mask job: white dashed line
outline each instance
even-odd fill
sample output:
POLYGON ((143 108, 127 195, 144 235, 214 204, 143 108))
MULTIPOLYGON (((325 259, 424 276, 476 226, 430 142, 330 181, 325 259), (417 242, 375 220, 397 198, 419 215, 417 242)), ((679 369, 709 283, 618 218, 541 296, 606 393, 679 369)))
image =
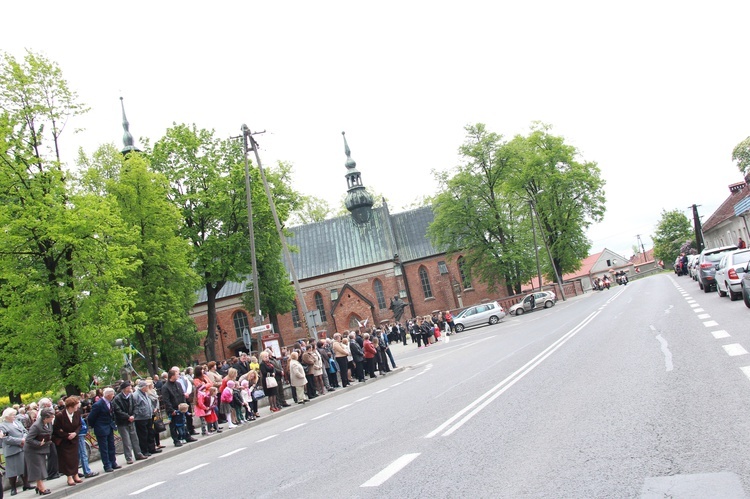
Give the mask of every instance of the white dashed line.
POLYGON ((750 379, 750 366, 746 366, 740 368, 745 375, 750 379))
POLYGON ((158 486, 166 482, 164 481, 160 481, 131 493, 129 495, 131 496, 136 495, 149 490, 158 486))
POLYGON ((697 316, 700 319, 707 319, 711 317, 710 314, 702 314, 697 316))
POLYGON ((306 425, 308 423, 302 423, 291 427, 284 430, 282 431, 287 432, 292 431, 296 429, 306 425))
POLYGON ((697 308, 693 310, 695 311, 693 312, 698 313, 706 311, 702 308, 697 308))
POLYGON ((360 402, 368 399, 372 396, 366 396, 356 400, 355 403, 358 402, 360 402))
POLYGON ((344 405, 336 409, 337 411, 340 410, 350 407, 353 404, 347 404, 345 405, 344 405))
POLYGON ((713 331, 712 334, 715 339, 720 339, 730 337, 730 335, 727 331, 723 330, 716 330, 718 331, 713 331))
POLYGON ((199 465, 198 465, 178 473, 180 475, 187 474, 191 472, 201 468, 208 465, 210 463, 203 463, 199 465))
POLYGON ((325 413, 321 415, 314 418, 311 419, 313 420, 318 420, 323 418, 333 413, 328 412, 330 413, 325 413))
POLYGON ((707 321, 703 322, 703 325, 706 327, 711 327, 718 326, 718 324, 716 321, 710 320, 712 321, 707 321))
POLYGON ((421 454, 419 453, 414 453, 410 454, 406 454, 400 457, 359 487, 377 487, 386 481, 406 466, 421 454))
POLYGON ((700 307, 700 305, 696 303, 694 303, 689 305, 691 306, 689 307, 693 308, 700 307))
POLYGON ((729 356, 737 356, 744 355, 748 353, 739 343, 734 344, 724 345, 723 346, 724 349, 729 356))
POLYGON ((404 383, 402 382, 404 381, 400 382, 394 384, 389 387, 390 388, 398 386, 404 383))
POLYGON ((219 456, 219 458, 222 458, 230 456, 242 451, 246 449, 246 447, 243 447, 236 449, 226 454, 219 456))
POLYGON ((388 390, 390 388, 385 388, 376 392, 374 393, 378 394, 382 393, 388 390))
POLYGON ((267 441, 278 436, 278 434, 274 434, 257 441, 256 443, 259 443, 267 441))

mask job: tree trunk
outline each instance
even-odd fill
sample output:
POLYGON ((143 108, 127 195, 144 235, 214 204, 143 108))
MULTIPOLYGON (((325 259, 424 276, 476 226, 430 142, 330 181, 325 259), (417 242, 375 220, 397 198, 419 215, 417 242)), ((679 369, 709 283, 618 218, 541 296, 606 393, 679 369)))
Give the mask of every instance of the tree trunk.
POLYGON ((9 393, 9 400, 10 404, 22 404, 21 395, 20 393, 16 393, 13 389, 9 393))
POLYGON ((216 296, 219 291, 210 284, 206 284, 207 298, 207 317, 208 321, 207 328, 207 333, 204 345, 207 361, 216 361, 215 345, 216 337, 217 316, 216 315, 216 296))

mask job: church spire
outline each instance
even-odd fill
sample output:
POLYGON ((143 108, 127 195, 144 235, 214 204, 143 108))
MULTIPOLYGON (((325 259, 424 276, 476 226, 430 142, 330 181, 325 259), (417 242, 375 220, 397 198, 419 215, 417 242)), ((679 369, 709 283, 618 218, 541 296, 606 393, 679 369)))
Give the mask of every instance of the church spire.
POLYGON ((345 165, 347 169, 346 177, 348 186, 348 193, 345 199, 345 204, 347 209, 352 215, 355 222, 359 224, 366 224, 371 219, 372 213, 373 199, 371 195, 362 184, 360 172, 356 169, 356 163, 351 157, 351 153, 345 136, 345 132, 342 132, 345 146, 345 152, 347 159, 345 165))
POLYGON ((126 116, 125 112, 124 107, 123 97, 120 97, 122 110, 122 116, 123 120, 122 123, 124 131, 123 134, 123 142, 124 146, 121 152, 125 155, 130 152, 140 152, 140 150, 135 147, 133 137, 129 130, 129 123, 126 116))

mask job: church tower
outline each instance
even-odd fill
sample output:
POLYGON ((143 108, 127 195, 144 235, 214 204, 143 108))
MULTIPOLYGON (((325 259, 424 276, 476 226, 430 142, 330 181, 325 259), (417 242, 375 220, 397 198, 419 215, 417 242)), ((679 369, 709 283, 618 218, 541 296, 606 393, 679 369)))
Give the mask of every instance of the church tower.
POLYGON ((356 167, 356 163, 351 157, 351 153, 345 136, 345 132, 341 132, 344 138, 345 152, 347 159, 345 165, 347 169, 346 177, 348 186, 348 193, 345 199, 345 203, 347 210, 351 213, 355 223, 362 225, 368 223, 372 216, 372 207, 374 203, 373 199, 371 195, 362 184, 361 175, 356 167))

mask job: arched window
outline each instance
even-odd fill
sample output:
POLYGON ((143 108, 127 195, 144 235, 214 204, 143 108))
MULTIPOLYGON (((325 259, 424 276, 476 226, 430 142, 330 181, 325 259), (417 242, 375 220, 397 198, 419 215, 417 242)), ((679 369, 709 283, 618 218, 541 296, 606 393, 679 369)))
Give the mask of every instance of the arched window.
POLYGON ((322 295, 317 291, 314 295, 315 304, 317 309, 319 312, 321 322, 326 322, 327 320, 322 295))
POLYGON ((301 327, 301 323, 298 309, 297 305, 296 300, 295 300, 292 307, 291 314, 292 312, 293 327, 298 328, 296 327, 301 327))
POLYGON ((236 334, 237 338, 241 338, 243 330, 246 329, 250 331, 249 323, 247 314, 241 310, 237 310, 233 315, 233 321, 236 334))
POLYGON ((386 302, 381 281, 375 278, 373 285, 379 309, 387 309, 386 302))
POLYGON ((461 280, 462 284, 464 288, 472 288, 470 271, 463 257, 458 257, 458 267, 461 280))
POLYGON ((429 277, 427 271, 424 267, 419 267, 419 275, 422 288, 425 298, 429 298, 433 297, 430 284, 429 277))

